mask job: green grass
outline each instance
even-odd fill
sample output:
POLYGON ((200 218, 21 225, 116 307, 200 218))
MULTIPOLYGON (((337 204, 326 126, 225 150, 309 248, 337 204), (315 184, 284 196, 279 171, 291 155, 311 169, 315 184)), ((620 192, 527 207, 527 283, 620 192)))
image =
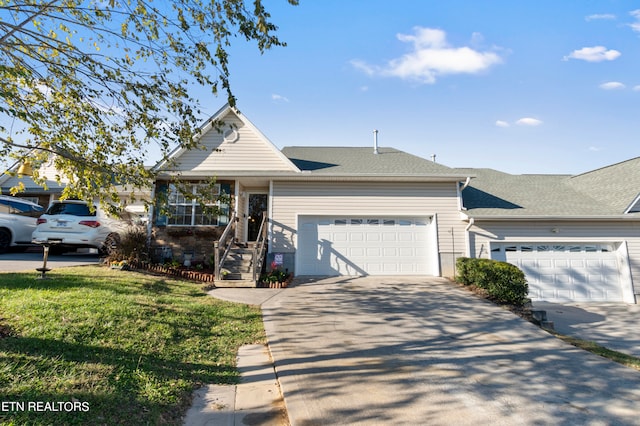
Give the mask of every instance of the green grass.
POLYGON ((592 341, 585 340, 553 332, 555 336, 568 343, 579 348, 609 359, 623 365, 640 371, 640 358, 639 358, 609 349, 598 344, 592 341))
POLYGON ((245 344, 266 342, 260 312, 256 307, 220 301, 206 295, 199 284, 132 272, 118 271, 94 266, 58 269, 49 273, 50 280, 37 280, 32 273, 0 274, 0 403, 24 404, 25 409, 9 409, 0 405, 0 425, 57 425, 178 424, 191 403, 192 391, 204 384, 229 384, 238 382, 239 376, 235 367, 238 347, 245 344))

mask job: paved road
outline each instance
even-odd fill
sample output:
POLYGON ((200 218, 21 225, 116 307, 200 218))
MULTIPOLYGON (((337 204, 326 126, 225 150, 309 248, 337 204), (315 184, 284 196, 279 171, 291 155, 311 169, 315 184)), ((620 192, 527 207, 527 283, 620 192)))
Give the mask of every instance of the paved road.
MULTIPOLYGON (((478 298, 446 280, 435 278, 343 278, 298 283, 286 290, 249 292, 246 298, 261 303, 270 348, 292 425, 360 424, 499 425, 636 425, 640 423, 640 373, 569 345, 507 311, 478 298)), ((214 289, 212 295, 233 300, 234 289, 214 289)))
MULTIPOLYGON (((31 250, 29 252, 21 253, 10 252, 4 254, 0 254, 0 273, 5 272, 17 272, 34 271, 38 268, 42 267, 43 263, 43 252, 31 250)), ((90 264, 96 264, 100 263, 100 259, 97 254, 85 253, 68 253, 63 255, 49 256, 47 264, 48 268, 52 269, 71 266, 76 266, 90 264)))

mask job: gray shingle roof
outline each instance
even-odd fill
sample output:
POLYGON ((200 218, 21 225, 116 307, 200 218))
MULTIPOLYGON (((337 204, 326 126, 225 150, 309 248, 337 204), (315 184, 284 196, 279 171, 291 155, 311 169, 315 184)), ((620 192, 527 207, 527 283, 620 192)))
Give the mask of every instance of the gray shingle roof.
POLYGON ((282 152, 300 169, 314 174, 359 175, 425 175, 460 176, 459 172, 454 169, 396 149, 383 147, 378 149, 379 154, 374 154, 372 147, 305 147, 296 146, 283 148, 282 152))
POLYGON ((513 175, 490 169, 456 169, 461 172, 475 175, 469 186, 463 190, 462 195, 467 212, 471 217, 500 216, 555 216, 559 217, 594 216, 620 216, 637 196, 640 189, 640 158, 575 176, 565 175, 513 175))
POLYGON ((588 193, 595 198, 611 206, 616 210, 620 212, 625 211, 636 198, 640 191, 640 156, 632 159, 578 175, 574 176, 569 179, 569 184, 576 189, 584 193, 588 193))

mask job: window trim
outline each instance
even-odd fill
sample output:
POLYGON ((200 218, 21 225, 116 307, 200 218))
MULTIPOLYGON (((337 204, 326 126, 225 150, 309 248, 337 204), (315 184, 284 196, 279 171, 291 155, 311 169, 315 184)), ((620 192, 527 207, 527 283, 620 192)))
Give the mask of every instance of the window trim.
MULTIPOLYGON (((205 217, 201 210, 201 204, 194 199, 188 200, 176 190, 175 184, 169 184, 167 188, 168 195, 167 200, 167 208, 169 213, 166 226, 173 227, 192 227, 215 226, 225 226, 221 224, 221 218, 226 217, 227 221, 222 222, 228 222, 229 213, 211 217, 211 223, 206 224, 202 223, 197 223, 199 218, 205 217), (177 218, 183 219, 190 218, 190 223, 172 223, 177 218), (177 207, 184 207, 185 214, 178 214, 177 207)), ((205 182, 189 182, 188 184, 191 188, 192 194, 196 194, 198 188, 207 185, 205 182)), ((222 192, 221 184, 217 182, 214 186, 215 190, 212 195, 216 197, 220 196, 222 192)), ((222 210, 226 204, 221 203, 219 199, 212 203, 205 204, 208 206, 216 206, 222 210)))

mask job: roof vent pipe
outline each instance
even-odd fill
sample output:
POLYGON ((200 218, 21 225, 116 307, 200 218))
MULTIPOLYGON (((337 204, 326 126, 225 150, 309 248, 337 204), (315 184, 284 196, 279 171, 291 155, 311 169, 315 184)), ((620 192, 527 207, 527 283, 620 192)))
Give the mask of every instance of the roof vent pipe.
POLYGON ((378 141, 377 137, 378 133, 378 130, 374 130, 373 132, 374 136, 374 154, 378 154, 378 141))
POLYGON ((431 157, 432 162, 436 162, 436 154, 432 154, 431 157))

